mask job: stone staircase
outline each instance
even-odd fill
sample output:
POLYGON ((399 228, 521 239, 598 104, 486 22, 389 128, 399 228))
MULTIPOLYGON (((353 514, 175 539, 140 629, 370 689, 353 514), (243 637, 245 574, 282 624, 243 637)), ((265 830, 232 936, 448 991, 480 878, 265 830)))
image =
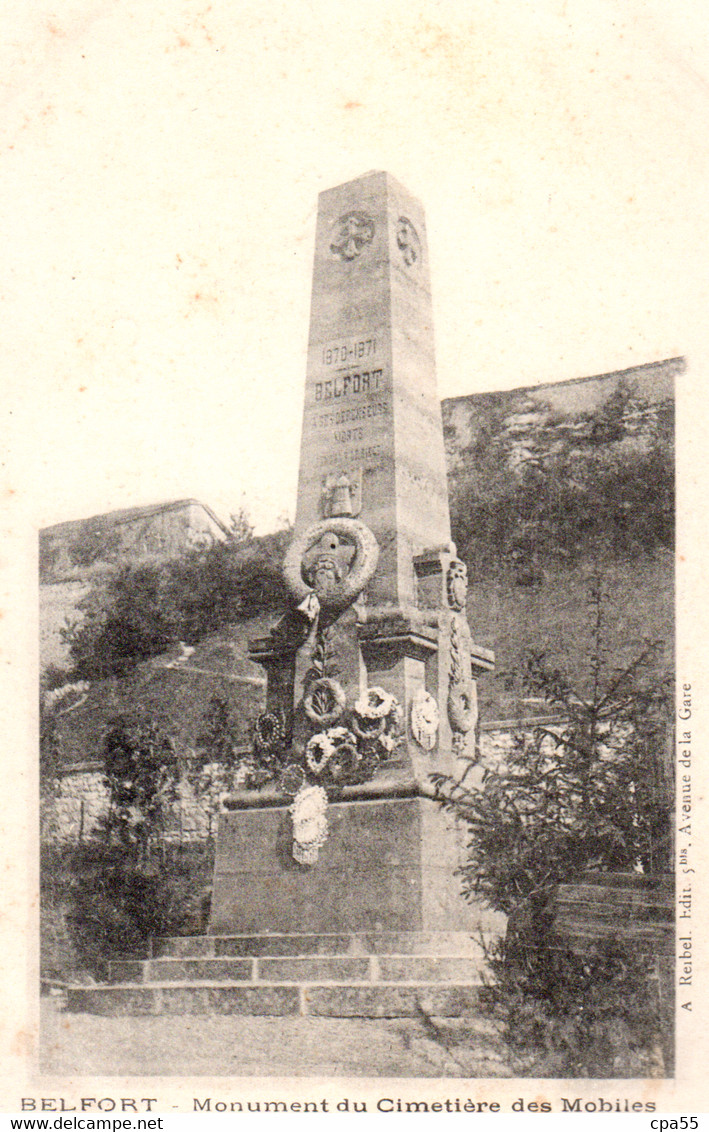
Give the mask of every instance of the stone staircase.
POLYGON ((303 1015, 336 1018, 374 1018, 430 1016, 459 1017, 478 1005, 484 967, 482 949, 464 932, 395 932, 379 931, 329 934, 272 934, 159 938, 152 941, 150 957, 142 960, 126 959, 110 962, 108 984, 66 987, 68 1011, 115 1016, 130 1015, 236 1014, 270 1016, 303 1015))

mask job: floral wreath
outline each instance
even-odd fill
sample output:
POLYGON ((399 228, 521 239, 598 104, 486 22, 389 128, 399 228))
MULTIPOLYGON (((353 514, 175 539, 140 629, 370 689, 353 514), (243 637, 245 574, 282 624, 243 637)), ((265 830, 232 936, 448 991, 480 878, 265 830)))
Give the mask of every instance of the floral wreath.
POLYGON ((374 741, 382 736, 386 725, 386 720, 381 717, 371 717, 358 715, 355 711, 352 717, 351 723, 353 732, 356 736, 364 741, 374 741))
POLYGON ((261 754, 270 754, 285 741, 285 732, 283 720, 279 715, 273 712, 264 712, 257 717, 254 726, 253 738, 256 751, 261 754))
POLYGON ((318 776, 323 772, 335 752, 335 745, 327 732, 321 732, 311 737, 307 744, 305 752, 305 758, 308 769, 318 776))
POLYGON ((305 713, 312 722, 322 726, 328 726, 341 717, 346 705, 346 695, 341 685, 333 679, 323 677, 313 682, 303 701, 305 713))
POLYGON ((299 763, 290 763, 284 768, 279 780, 279 787, 282 792, 287 795, 294 796, 298 794, 302 787, 306 785, 306 774, 304 769, 299 763))
POLYGON ((304 785, 298 792, 289 808, 293 826, 293 844, 292 853, 295 860, 302 864, 313 864, 317 861, 319 850, 326 842, 328 834, 328 824, 326 814, 328 799, 325 791, 322 787, 304 785))
POLYGON ((339 727, 328 730, 328 735, 335 748, 333 755, 327 768, 329 777, 335 782, 346 780, 355 772, 361 759, 355 735, 345 727, 339 727))
POLYGON ((374 686, 365 690, 354 705, 354 710, 357 715, 366 719, 385 719, 392 710, 396 702, 395 697, 380 687, 374 686))

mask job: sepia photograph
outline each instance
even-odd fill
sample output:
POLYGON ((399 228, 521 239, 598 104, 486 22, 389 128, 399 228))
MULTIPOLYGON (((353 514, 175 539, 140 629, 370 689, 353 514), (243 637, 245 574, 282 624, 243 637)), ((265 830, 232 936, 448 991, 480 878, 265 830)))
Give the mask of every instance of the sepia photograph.
POLYGON ((8 7, 4 194, 8 227, 4 279, 7 444, 4 571, 11 682, 4 702, 11 778, 3 808, 11 864, 5 959, 4 1111, 62 1111, 119 1109, 150 1086, 151 1112, 357 1111, 362 1112, 701 1112, 702 894, 701 636, 702 329, 706 319, 709 56, 698 5, 570 0, 275 5, 269 12, 243 1, 109 6, 94 0, 8 7))

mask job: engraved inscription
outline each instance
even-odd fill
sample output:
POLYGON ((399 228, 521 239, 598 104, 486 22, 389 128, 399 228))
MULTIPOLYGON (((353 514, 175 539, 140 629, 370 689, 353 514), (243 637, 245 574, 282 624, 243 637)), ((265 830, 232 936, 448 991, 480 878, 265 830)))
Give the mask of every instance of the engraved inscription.
POLYGON ((321 413, 315 418, 314 425, 316 429, 325 429, 349 423, 382 417, 390 415, 390 406, 386 402, 377 401, 333 411, 321 413))
POLYGON ((341 375, 337 374, 332 378, 315 383, 315 402, 324 402, 343 397, 381 391, 383 370, 381 369, 358 373, 341 375))
POLYGON ((350 449, 343 454, 347 459, 353 462, 358 461, 362 461, 376 459, 381 455, 382 449, 378 444, 373 446, 350 449))
POLYGON ((357 467, 360 475, 363 468, 371 469, 373 465, 380 462, 382 455, 382 445, 375 444, 357 447, 347 447, 333 451, 327 451, 318 456, 317 460, 318 466, 324 474, 339 472, 344 468, 357 467))
POLYGON ((377 352, 377 338, 370 337, 365 339, 361 338, 322 347, 322 364, 326 366, 337 365, 344 366, 375 356, 377 352))

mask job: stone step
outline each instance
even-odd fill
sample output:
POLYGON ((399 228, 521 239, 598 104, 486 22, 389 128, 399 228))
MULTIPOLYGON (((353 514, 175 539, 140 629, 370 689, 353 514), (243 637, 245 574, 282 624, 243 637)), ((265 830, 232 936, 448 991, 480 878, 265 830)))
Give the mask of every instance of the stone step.
POLYGON ((374 954, 399 955, 439 955, 481 957, 482 947, 469 933, 462 931, 411 931, 405 932, 380 931, 374 932, 263 934, 246 934, 223 936, 158 937, 152 940, 152 957, 194 958, 223 957, 338 955, 368 956, 374 954))
POLYGON ((338 955, 325 955, 235 958, 156 958, 145 960, 112 961, 109 965, 109 981, 115 984, 140 983, 235 982, 253 985, 264 983, 334 983, 427 982, 464 983, 479 982, 481 974, 480 959, 463 956, 391 955, 375 954, 370 956, 338 955))
POLYGON ((67 1010, 74 1013, 89 1013, 100 1016, 219 1014, 274 1016, 295 1015, 372 1018, 432 1016, 456 1018, 477 1006, 482 988, 477 984, 393 983, 382 982, 377 984, 356 984, 286 985, 282 984, 241 986, 221 983, 190 984, 172 983, 131 985, 121 984, 67 988, 67 1010))

